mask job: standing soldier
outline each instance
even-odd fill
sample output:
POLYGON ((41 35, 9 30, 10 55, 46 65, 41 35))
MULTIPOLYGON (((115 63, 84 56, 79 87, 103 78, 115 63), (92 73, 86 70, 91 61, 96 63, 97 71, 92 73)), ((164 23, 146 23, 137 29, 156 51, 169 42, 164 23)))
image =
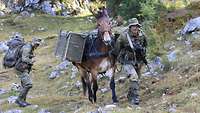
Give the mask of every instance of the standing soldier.
POLYGON ((33 64, 35 61, 33 59, 34 55, 33 53, 36 48, 40 45, 41 41, 41 39, 39 39, 33 38, 31 43, 28 43, 23 46, 20 51, 20 57, 16 65, 15 66, 16 72, 18 76, 21 80, 21 84, 22 88, 18 97, 15 103, 19 105, 21 107, 25 107, 32 104, 29 104, 31 103, 26 102, 26 97, 28 93, 28 92, 32 87, 32 81, 29 74, 30 74, 31 69, 33 64))
POLYGON ((123 68, 127 74, 130 79, 130 81, 128 93, 127 97, 131 105, 139 105, 139 93, 138 95, 139 89, 139 79, 141 75, 140 70, 142 66, 144 63, 147 64, 146 57, 145 59, 146 53, 147 42, 146 37, 142 31, 141 29, 140 31, 141 26, 136 18, 134 18, 130 20, 129 21, 128 29, 121 33, 117 41, 116 46, 116 51, 113 52, 115 55, 119 53, 119 61, 123 66, 123 68))

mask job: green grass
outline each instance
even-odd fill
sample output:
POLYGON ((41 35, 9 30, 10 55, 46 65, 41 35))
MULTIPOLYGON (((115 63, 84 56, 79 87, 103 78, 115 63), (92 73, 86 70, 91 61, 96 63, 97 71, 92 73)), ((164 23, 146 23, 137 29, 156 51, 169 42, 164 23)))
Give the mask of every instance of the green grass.
MULTIPOLYGON (((76 102, 80 96, 80 92, 77 88, 72 91, 77 95, 75 96, 67 96, 70 90, 71 89, 59 89, 67 84, 65 83, 70 83, 70 88, 76 80, 70 80, 70 70, 65 74, 58 78, 54 80, 48 80, 48 76, 53 69, 55 65, 59 64, 59 60, 55 58, 54 54, 55 46, 57 39, 58 34, 61 29, 69 31, 78 32, 82 32, 90 30, 94 28, 95 24, 87 21, 87 17, 72 17, 68 18, 60 17, 53 17, 46 15, 36 15, 35 17, 23 18, 16 15, 9 16, 0 18, 0 24, 3 23, 3 31, 0 31, 0 40, 5 40, 9 37, 12 32, 20 32, 26 41, 30 41, 32 36, 37 36, 42 38, 45 40, 45 44, 36 51, 36 59, 37 61, 34 66, 34 70, 32 72, 31 76, 33 80, 33 87, 29 94, 32 98, 28 99, 31 103, 39 105, 39 107, 35 111, 30 108, 25 108, 23 109, 25 113, 33 113, 38 111, 38 109, 46 108, 55 113, 62 111, 69 111, 74 112, 74 107, 77 102, 76 102), (41 27, 46 29, 43 31, 37 31, 41 27), (47 38, 51 36, 53 38, 47 38), (69 104, 74 102, 74 104, 69 104)), ((9 89, 12 82, 19 82, 19 79, 15 75, 15 73, 8 73, 8 79, 3 82, 0 82, 0 85, 2 88, 9 89)), ((5 102, 1 106, 2 110, 5 111, 9 109, 19 108, 15 105, 11 105, 5 102)), ((3 95, 1 95, 0 99, 6 99, 14 94, 10 92, 3 95)), ((2 72, 5 69, 1 69, 2 72)), ((0 75, 3 76, 5 75, 0 75)))
POLYGON ((61 29, 62 29, 75 32, 80 32, 87 31, 94 28, 94 23, 89 22, 86 17, 67 17, 69 18, 63 17, 54 17, 47 15, 36 15, 37 16, 25 18, 18 15, 15 15, 3 17, 0 18, 0 22, 3 23, 3 31, 0 31, 1 35, 1 40, 5 39, 13 32, 21 32, 24 37, 29 38, 32 36, 38 36, 45 37, 57 35, 61 29), (44 31, 38 31, 39 27, 40 29, 41 27, 45 29, 44 31))
MULTIPOLYGON (((20 19, 16 19, 17 15, 11 15, 13 16, 1 17, 0 20, 0 24, 3 23, 4 24, 3 31, 0 31, 0 40, 4 40, 8 38, 12 32, 20 32, 24 36, 27 41, 30 41, 32 36, 39 36, 45 40, 45 44, 39 48, 36 52, 36 59, 37 61, 34 66, 34 70, 32 71, 31 76, 33 80, 33 87, 30 91, 28 101, 35 105, 39 106, 38 108, 34 109, 30 107, 24 108, 20 108, 13 104, 8 104, 7 101, 3 102, 0 106, 3 111, 6 111, 10 109, 22 109, 26 113, 36 113, 43 108, 47 109, 53 113, 58 113, 62 111, 69 113, 79 110, 79 113, 85 113, 89 111, 95 111, 98 106, 102 106, 112 103, 111 96, 111 90, 103 95, 99 90, 97 93, 98 100, 96 105, 92 105, 88 100, 88 99, 82 96, 82 89, 78 89, 73 86, 79 79, 80 81, 80 76, 72 80, 70 77, 71 75, 71 67, 61 76, 53 80, 49 80, 48 76, 53 69, 53 67, 61 62, 57 59, 56 59, 54 55, 55 45, 57 40, 57 36, 60 29, 62 29, 77 32, 81 32, 90 30, 95 27, 95 23, 91 23, 87 21, 87 17, 72 17, 68 18, 60 17, 53 17, 45 15, 36 15, 35 17, 31 17, 20 19), (40 27, 47 29, 43 31, 36 30, 40 27)), ((141 109, 135 109, 129 108, 126 96, 129 84, 128 80, 123 84, 116 83, 116 89, 117 95, 120 99, 119 107, 115 108, 112 113, 167 113, 169 108, 169 105, 173 104, 177 104, 177 113, 199 112, 200 110, 199 108, 200 98, 199 96, 191 98, 191 93, 198 91, 200 87, 199 82, 200 80, 199 73, 189 73, 193 70, 188 71, 188 78, 181 74, 181 72, 186 70, 182 69, 176 69, 179 71, 173 72, 169 71, 169 72, 163 74, 160 80, 158 80, 155 78, 150 78, 146 77, 142 78, 140 94, 141 96, 141 109), (163 96, 163 92, 165 92, 167 87, 172 94, 167 95, 163 96), (182 75, 182 79, 178 78, 182 75)), ((5 80, 0 82, 0 88, 9 89, 11 84, 14 82, 20 83, 18 79, 13 72, 9 72, 4 75, 0 75, 0 77, 5 78, 5 80)), ((182 58, 173 64, 176 68, 178 66, 180 67, 193 66, 193 64, 199 62, 199 58, 194 59, 190 60, 188 56, 183 53, 178 54, 182 58)), ((108 87, 109 82, 107 78, 98 81, 99 87, 100 88, 108 87)), ((6 99, 10 96, 18 94, 14 92, 8 92, 8 93, 1 95, 0 99, 6 99)), ((117 78, 123 75, 122 73, 118 73, 115 78, 117 78)), ((180 52, 183 46, 179 46, 180 52)), ((198 70, 198 66, 193 69, 198 70)), ((164 55, 167 53, 163 52, 162 54, 164 55)), ((5 69, 1 69, 2 72, 5 69)))

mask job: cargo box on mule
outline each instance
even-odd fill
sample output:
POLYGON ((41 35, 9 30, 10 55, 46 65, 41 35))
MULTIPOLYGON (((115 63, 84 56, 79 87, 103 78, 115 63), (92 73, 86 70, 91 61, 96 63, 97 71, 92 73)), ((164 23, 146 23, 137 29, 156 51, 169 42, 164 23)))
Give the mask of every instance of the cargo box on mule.
POLYGON ((61 59, 62 60, 66 60, 66 59, 72 62, 81 63, 82 59, 85 46, 86 38, 88 36, 87 34, 79 33, 68 32, 64 31, 60 31, 59 36, 57 42, 55 53, 55 55, 61 59))

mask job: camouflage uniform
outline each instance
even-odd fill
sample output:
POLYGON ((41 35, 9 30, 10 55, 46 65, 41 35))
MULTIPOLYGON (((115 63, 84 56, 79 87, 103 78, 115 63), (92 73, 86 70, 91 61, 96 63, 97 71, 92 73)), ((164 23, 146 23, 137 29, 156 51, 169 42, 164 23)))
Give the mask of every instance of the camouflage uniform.
MULTIPOLYGON (((123 63, 123 68, 130 79, 130 81, 128 95, 127 94, 128 99, 131 104, 139 104, 139 97, 138 93, 139 89, 139 85, 140 71, 136 72, 138 67, 138 65, 142 65, 144 62, 143 58, 137 57, 138 55, 139 54, 142 54, 144 58, 145 57, 147 44, 146 36, 144 34, 140 29, 139 34, 139 36, 138 37, 134 37, 134 36, 130 30, 131 29, 128 29, 121 33, 118 39, 116 44, 116 48, 115 52, 119 54, 119 61, 122 65, 123 63), (131 48, 128 38, 127 37, 129 36, 133 45, 134 49, 131 48)), ((137 21, 136 24, 129 24, 129 28, 130 28, 131 25, 140 25, 137 21)), ((140 55, 138 56, 142 56, 140 55)))
POLYGON ((39 39, 33 39, 32 43, 28 43, 24 45, 21 49, 21 57, 17 63, 15 67, 16 71, 16 73, 20 79, 21 80, 21 84, 22 88, 19 95, 17 101, 16 99, 16 104, 17 104, 21 107, 25 107, 29 105, 30 105, 30 104, 26 102, 26 97, 28 92, 32 87, 32 81, 29 74, 31 70, 32 64, 33 66, 34 60, 32 58, 34 57, 33 53, 34 49, 36 49, 35 45, 39 46, 40 45, 40 41, 42 40, 39 39))

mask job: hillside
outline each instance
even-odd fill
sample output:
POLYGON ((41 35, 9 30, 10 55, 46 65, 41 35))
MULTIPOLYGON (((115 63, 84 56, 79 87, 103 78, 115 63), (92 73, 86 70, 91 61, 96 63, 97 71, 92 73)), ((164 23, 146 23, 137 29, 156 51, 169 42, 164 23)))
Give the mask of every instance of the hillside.
MULTIPOLYGON (((9 39, 13 32, 20 32, 26 41, 30 41, 32 37, 36 36, 41 38, 45 41, 40 48, 36 52, 36 62, 31 73, 33 81, 33 87, 28 96, 28 101, 34 105, 26 108, 20 108, 16 105, 12 103, 8 103, 8 98, 19 95, 17 91, 11 89, 13 83, 20 83, 19 80, 11 70, 0 75, 0 112, 10 113, 9 110, 19 110, 14 112, 15 113, 72 113, 142 113, 200 113, 200 83, 199 85, 200 77, 200 45, 199 47, 200 39, 200 32, 198 31, 192 34, 186 36, 188 43, 184 40, 177 40, 180 36, 175 33, 185 24, 186 20, 181 20, 173 21, 168 27, 164 20, 161 20, 157 27, 155 32, 164 37, 161 38, 166 38, 161 48, 161 63, 165 66, 163 71, 159 70, 157 75, 150 74, 142 77, 141 84, 141 89, 140 93, 141 97, 141 106, 134 108, 129 107, 126 97, 126 95, 128 88, 128 79, 126 82, 120 79, 125 75, 122 73, 117 73, 116 80, 117 95, 120 101, 118 105, 112 105, 111 96, 111 92, 108 86, 109 81, 107 77, 102 77, 98 80, 99 88, 97 95, 98 99, 95 105, 90 103, 87 98, 83 97, 81 84, 79 84, 80 76, 74 76, 74 70, 71 64, 68 66, 66 71, 62 71, 60 77, 56 78, 52 80, 48 78, 50 74, 61 61, 54 56, 54 52, 59 31, 62 29, 77 32, 89 31, 95 27, 95 23, 89 20, 89 17, 64 17, 54 16, 56 17, 40 14, 36 14, 31 17, 25 17, 16 14, 0 17, 0 40, 4 41, 9 39), (167 56, 171 51, 176 53, 174 61, 169 61, 167 56), (183 21, 182 25, 176 23, 178 21, 183 21), (173 46, 175 47, 169 51, 168 49, 173 46), (161 27, 164 29, 157 29, 161 27)), ((1 65, 1 72, 6 71, 1 65)), ((197 11, 197 8, 190 10, 197 11)), ((149 56, 150 58, 157 55, 149 56)), ((1 60, 3 56, 1 53, 1 60)))

